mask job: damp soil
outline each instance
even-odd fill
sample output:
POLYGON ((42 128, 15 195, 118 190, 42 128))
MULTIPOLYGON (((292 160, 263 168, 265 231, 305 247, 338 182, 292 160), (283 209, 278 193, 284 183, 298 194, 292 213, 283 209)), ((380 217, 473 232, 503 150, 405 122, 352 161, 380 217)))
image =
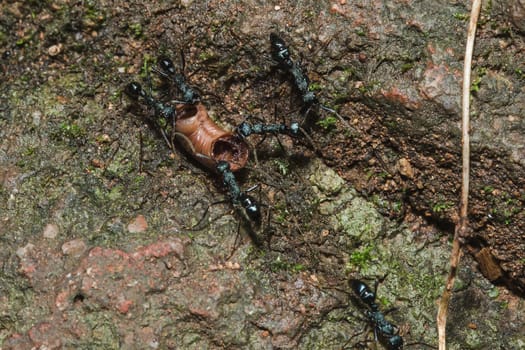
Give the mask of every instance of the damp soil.
MULTIPOLYGON (((425 349, 437 346, 436 306, 445 281, 461 183, 459 117, 460 70, 469 2, 413 1, 391 4, 376 2, 314 1, 261 3, 257 1, 189 1, 169 2, 113 1, 1 2, 0 163, 0 349, 270 349, 277 348, 330 349, 374 348, 374 334, 364 315, 366 308, 352 292, 348 280, 356 277, 377 288, 377 302, 410 347, 425 349), (248 220, 240 207, 233 205, 219 175, 201 166, 190 153, 171 141, 168 126, 147 106, 125 94, 126 85, 135 80, 160 101, 168 104, 182 97, 153 71, 159 57, 170 57, 200 95, 213 121, 231 131, 244 120, 260 123, 300 123, 304 130, 300 137, 250 136, 251 160, 236 176, 240 186, 261 204, 264 213, 260 226, 248 220), (321 105, 338 111, 340 118, 324 108, 305 109, 291 79, 271 60, 269 34, 275 32, 289 44, 292 58, 301 64, 321 105)), ((449 349, 523 349, 525 308, 524 178, 523 96, 523 37, 500 5, 485 4, 475 53, 477 68, 473 88, 473 145, 469 236, 464 238, 462 262, 449 313, 449 349)))

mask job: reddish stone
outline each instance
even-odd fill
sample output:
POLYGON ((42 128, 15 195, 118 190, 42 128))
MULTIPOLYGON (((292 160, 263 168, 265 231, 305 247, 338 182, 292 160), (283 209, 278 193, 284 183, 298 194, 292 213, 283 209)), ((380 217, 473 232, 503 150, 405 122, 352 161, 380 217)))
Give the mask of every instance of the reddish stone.
POLYGON ((190 313, 196 316, 198 316, 204 318, 209 318, 211 317, 210 313, 206 310, 198 308, 192 307, 190 307, 189 310, 190 313))
POLYGON ((119 302, 117 306, 119 312, 123 314, 127 314, 129 311, 129 310, 133 304, 133 301, 129 300, 125 300, 120 302, 119 302))
POLYGON ((144 216, 139 214, 129 223, 127 228, 130 233, 140 233, 145 231, 148 227, 147 221, 146 220, 144 216))

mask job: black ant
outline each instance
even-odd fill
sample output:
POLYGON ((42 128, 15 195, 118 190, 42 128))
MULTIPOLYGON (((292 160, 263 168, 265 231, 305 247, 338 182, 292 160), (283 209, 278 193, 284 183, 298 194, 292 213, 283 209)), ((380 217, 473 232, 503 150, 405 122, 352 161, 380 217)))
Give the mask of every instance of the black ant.
POLYGON ((370 288, 370 287, 363 282, 355 279, 349 281, 354 292, 359 298, 362 304, 366 305, 370 309, 363 311, 370 323, 374 328, 375 339, 377 339, 390 350, 401 350, 403 347, 403 339, 399 334, 399 328, 387 321, 383 313, 380 311, 378 306, 375 301, 376 294, 370 288))
MULTIPOLYGON (((235 130, 236 134, 240 137, 244 139, 251 135, 261 135, 264 137, 256 144, 254 151, 254 157, 257 164, 257 154, 256 149, 259 144, 263 142, 267 135, 270 134, 276 135, 279 134, 286 135, 292 137, 298 137, 300 132, 313 144, 308 135, 300 126, 298 122, 292 122, 289 126, 283 123, 278 124, 252 123, 245 121, 239 124, 235 130)), ((279 145, 284 149, 278 137, 277 139, 279 145)))
POLYGON ((293 61, 290 57, 289 49, 283 39, 281 39, 276 33, 270 33, 271 53, 273 60, 277 62, 277 67, 282 70, 291 75, 294 86, 300 94, 302 102, 302 111, 306 118, 312 109, 318 107, 335 115, 344 125, 350 129, 353 129, 342 116, 333 109, 321 104, 315 94, 310 88, 310 80, 299 63, 293 61))
POLYGON ((319 103, 318 100, 313 91, 309 90, 310 81, 299 64, 291 60, 289 50, 284 41, 275 33, 270 33, 270 39, 272 51, 272 58, 278 63, 278 67, 292 75, 294 84, 301 95, 302 101, 306 109, 314 105, 319 103))
POLYGON ((248 189, 246 192, 241 190, 237 183, 234 175, 230 168, 229 162, 224 161, 219 161, 216 167, 217 171, 222 175, 224 184, 228 189, 230 194, 231 200, 234 205, 237 204, 241 206, 250 220, 258 224, 261 222, 261 212, 259 206, 253 197, 247 194, 251 189, 248 189))
POLYGON ((284 124, 268 124, 256 123, 252 124, 245 121, 243 121, 236 129, 237 134, 244 138, 254 134, 265 135, 269 133, 274 134, 282 134, 294 137, 298 136, 300 131, 300 127, 298 123, 294 122, 288 126, 284 124))

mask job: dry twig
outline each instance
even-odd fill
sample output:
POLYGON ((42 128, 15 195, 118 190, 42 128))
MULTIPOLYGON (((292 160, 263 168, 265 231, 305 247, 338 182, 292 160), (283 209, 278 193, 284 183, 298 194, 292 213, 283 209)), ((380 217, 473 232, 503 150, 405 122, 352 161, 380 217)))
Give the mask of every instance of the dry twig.
POLYGON ((462 186, 459 219, 456 224, 452 249, 450 260, 450 269, 445 288, 442 295, 439 305, 437 320, 439 343, 439 350, 446 350, 446 323, 448 306, 460 259, 461 254, 459 238, 463 236, 467 229, 468 223, 467 211, 468 205, 469 181, 470 164, 469 163, 470 153, 469 126, 470 122, 469 117, 470 87, 471 64, 476 28, 481 6, 481 0, 473 0, 469 25, 468 27, 466 48, 464 62, 463 86, 462 97, 462 186))

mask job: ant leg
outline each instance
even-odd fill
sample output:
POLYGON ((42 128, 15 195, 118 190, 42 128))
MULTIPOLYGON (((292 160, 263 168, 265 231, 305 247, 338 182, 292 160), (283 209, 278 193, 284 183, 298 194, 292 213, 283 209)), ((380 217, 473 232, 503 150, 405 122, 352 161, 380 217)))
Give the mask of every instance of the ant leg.
POLYGON ((254 185, 246 190, 244 191, 247 193, 251 192, 260 187, 258 183, 257 185, 254 185))
POLYGON ((128 84, 126 93, 131 97, 137 100, 140 96, 147 105, 155 110, 155 114, 159 117, 166 119, 174 118, 176 117, 176 113, 173 107, 163 103, 144 90, 140 84, 136 82, 132 82, 128 84))
MULTIPOLYGON (((274 122, 277 122, 278 111, 277 108, 277 104, 274 104, 274 122)), ((281 123, 283 124, 287 123, 286 122, 284 115, 285 115, 284 112, 281 116, 281 123)))
MULTIPOLYGON (((193 231, 197 231, 201 229, 199 226, 203 222, 206 217, 210 207, 210 205, 208 205, 205 210, 200 219, 196 224, 190 227, 185 227, 185 229, 193 231)), ((193 204, 194 208, 196 204, 200 202, 200 200, 198 200, 193 204)))
POLYGON ((240 230, 241 222, 239 221, 237 226, 237 230, 236 235, 232 249, 229 255, 226 257, 225 261, 228 261, 234 254, 237 251, 238 245, 237 246, 240 236, 240 230))
POLYGON ((429 348, 434 349, 438 349, 438 347, 424 342, 412 342, 404 345, 406 347, 416 345, 422 345, 429 348))
POLYGON ((170 139, 170 141, 169 139, 173 152, 175 148, 174 143, 176 135, 176 118, 172 118, 171 126, 170 139))
MULTIPOLYGON (((364 326, 366 327, 361 331, 354 334, 343 344, 342 349, 347 349, 347 347, 350 342, 356 337, 361 335, 367 331, 368 326, 364 326)), ((348 349, 355 349, 355 345, 362 345, 364 349, 365 345, 362 344, 367 342, 366 338, 364 342, 362 341, 357 342, 356 344, 349 348, 348 349)))
MULTIPOLYGON (((220 200, 222 201, 217 201, 212 203, 207 206, 199 221, 194 225, 191 227, 185 227, 185 229, 193 231, 198 231, 204 228, 206 226, 201 226, 201 225, 204 221, 206 218, 208 213, 211 206, 218 204, 226 203, 229 200, 220 200)), ((194 204, 194 207, 197 203, 201 202, 201 200, 197 200, 194 204)), ((214 221, 219 218, 215 218, 217 219, 211 220, 214 221)))
POLYGON ((291 152, 288 151, 284 146, 281 141, 279 137, 280 136, 276 134, 275 137, 281 149, 284 153, 285 157, 288 159, 290 159, 292 156, 291 152))
POLYGON ((156 123, 158 128, 164 140, 171 151, 174 152, 175 148, 172 138, 168 136, 166 132, 161 126, 156 123))
POLYGON ((310 135, 306 132, 306 130, 301 127, 299 127, 299 129, 303 135, 308 141, 308 142, 311 146, 316 154, 322 157, 322 153, 320 149, 316 147, 316 146, 313 140, 310 135))
POLYGON ((264 135, 262 140, 254 147, 253 148, 253 153, 255 166, 258 167, 259 163, 258 159, 257 150, 258 145, 266 138, 266 135, 264 135))
POLYGON ((181 70, 184 75, 186 65, 184 52, 183 51, 181 48, 179 54, 180 56, 180 58, 181 70))

